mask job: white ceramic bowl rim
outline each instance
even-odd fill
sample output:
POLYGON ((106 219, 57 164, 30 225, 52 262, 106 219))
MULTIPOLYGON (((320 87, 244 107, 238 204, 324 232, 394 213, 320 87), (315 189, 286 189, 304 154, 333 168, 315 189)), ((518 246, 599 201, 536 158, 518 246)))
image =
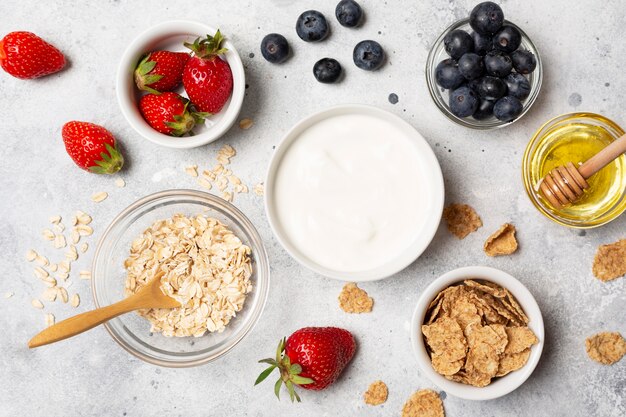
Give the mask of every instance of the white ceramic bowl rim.
POLYGON ((265 184, 265 207, 268 221, 274 234, 285 250, 297 261, 302 265, 315 272, 324 276, 344 281, 362 282, 377 280, 390 277, 408 266, 418 258, 431 242, 438 228, 443 210, 444 198, 444 184, 441 169, 437 159, 431 147, 421 134, 411 125, 398 116, 373 106, 354 104, 344 104, 325 109, 303 118, 285 134, 280 143, 276 148, 268 168, 265 184), (413 145, 417 147, 423 163, 427 166, 432 187, 433 209, 415 241, 393 260, 373 270, 354 272, 336 271, 320 265, 301 254, 293 244, 291 244, 281 229, 273 200, 273 190, 274 180, 282 158, 293 141, 307 128, 324 119, 340 115, 354 113, 363 114, 381 118, 402 128, 411 134, 413 145))
POLYGON ((419 368, 432 382, 447 393, 457 397, 469 400, 486 400, 498 398, 511 392, 524 383, 532 373, 539 361, 544 343, 544 325, 541 312, 533 296, 523 284, 511 275, 495 268, 480 266, 471 266, 457 269, 447 272, 436 279, 422 292, 414 311, 411 324, 411 341, 419 368), (421 332, 421 327, 429 304, 440 291, 455 283, 472 278, 490 281, 507 288, 515 297, 530 319, 529 327, 535 334, 540 341, 532 347, 528 362, 521 368, 495 380, 488 386, 480 388, 448 380, 433 369, 421 332))
POLYGON ((219 114, 220 118, 209 128, 192 136, 174 137, 160 133, 150 127, 143 118, 134 99, 136 87, 133 78, 133 71, 140 57, 161 42, 170 37, 187 35, 202 36, 215 33, 217 29, 199 22, 183 20, 164 21, 151 27, 136 37, 128 46, 123 54, 118 68, 116 82, 116 94, 120 108, 125 118, 134 130, 144 137, 152 142, 163 146, 180 149, 197 147, 215 141, 229 130, 237 119, 243 103, 245 92, 245 73, 242 61, 236 49, 227 36, 223 44, 228 50, 223 56, 230 65, 233 76, 233 90, 229 101, 219 114))

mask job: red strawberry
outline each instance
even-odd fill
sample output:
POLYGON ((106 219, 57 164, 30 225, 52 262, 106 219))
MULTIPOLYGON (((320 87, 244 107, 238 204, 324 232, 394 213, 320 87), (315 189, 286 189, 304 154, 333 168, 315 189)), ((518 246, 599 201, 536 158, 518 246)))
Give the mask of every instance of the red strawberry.
POLYGON ((0 64, 5 71, 16 78, 25 79, 31 79, 40 77, 57 72, 64 68, 66 62, 63 54, 55 47, 34 34, 29 32, 13 32, 6 35, 0 42, 0 64))
POLYGON ((134 74, 135 81, 138 88, 156 94, 162 92, 171 91, 177 88, 182 82, 183 69, 191 57, 188 53, 164 51, 156 51, 147 54, 136 67, 134 74))
POLYGON ((90 172, 101 174, 113 174, 120 170, 123 165, 124 160, 116 145, 116 141, 112 134, 104 128, 98 125, 92 123, 75 121, 70 121, 63 126, 62 131, 62 136, 65 144, 66 150, 69 155, 79 167, 90 172))
POLYGON ((208 116, 208 113, 201 113, 193 111, 189 111, 188 107, 189 101, 178 94, 171 92, 167 92, 159 95, 151 94, 143 96, 140 101, 140 109, 144 118, 150 125, 154 129, 161 133, 173 136, 181 136, 187 133, 190 133, 196 124, 204 122, 204 118, 208 116))
POLYGON ((194 52, 194 56, 189 60, 183 72, 183 85, 190 99, 200 111, 216 114, 220 111, 232 93, 233 87, 233 78, 230 65, 217 55, 224 53, 228 50, 220 46, 224 38, 218 30, 213 37, 208 35, 205 39, 197 38, 193 44, 187 43, 183 44, 194 52))
POLYGON ((311 390, 323 390, 336 380, 354 355, 356 348, 355 340, 349 331, 334 327, 307 327, 294 332, 287 340, 283 339, 279 342, 275 359, 265 359, 258 362, 271 365, 262 372, 256 380, 255 385, 263 381, 275 368, 279 369, 280 377, 275 386, 275 393, 278 398, 281 385, 285 383, 292 401, 300 399, 294 389, 294 385, 311 390))

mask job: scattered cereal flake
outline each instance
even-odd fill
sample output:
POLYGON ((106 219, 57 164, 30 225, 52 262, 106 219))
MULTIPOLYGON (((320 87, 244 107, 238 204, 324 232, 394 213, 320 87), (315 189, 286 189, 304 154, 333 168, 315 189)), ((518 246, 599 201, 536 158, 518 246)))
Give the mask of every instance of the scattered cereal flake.
POLYGON ((59 223, 62 219, 62 217, 58 215, 57 215, 49 217, 49 220, 51 224, 55 224, 59 223))
POLYGON ((223 177, 219 177, 216 183, 216 185, 220 191, 225 191, 228 185, 228 181, 226 177, 222 176, 223 177))
POLYGON ((94 194, 93 194, 91 198, 94 202, 98 203, 103 201, 108 197, 108 193, 106 192, 98 192, 94 194))
POLYGON ((438 393, 432 390, 424 389, 416 392, 410 397, 404 405, 402 411, 402 417, 444 417, 445 415, 442 401, 438 393))
POLYGON ((66 247, 67 243, 66 242, 65 236, 61 234, 59 234, 55 236, 54 242, 54 246, 57 250, 58 249, 66 247))
POLYGON ((230 176, 229 174, 227 178, 230 183, 230 184, 235 185, 240 185, 241 183, 241 179, 236 176, 231 174, 230 176))
POLYGON ((508 339, 508 343, 504 351, 505 354, 512 354, 519 353, 529 348, 534 344, 538 343, 538 339, 532 330, 527 327, 506 327, 505 329, 508 339))
POLYGON ((44 307, 43 303, 38 299, 34 299, 31 301, 31 305, 35 308, 39 309, 43 309, 44 307))
POLYGON ((43 238, 50 241, 54 241, 55 239, 55 234, 49 229, 44 229, 42 232, 43 238))
POLYGON ((388 388, 386 384, 381 380, 377 380, 369 385, 368 389, 364 394, 364 402, 369 405, 373 405, 373 406, 382 404, 387 401, 388 395, 388 388))
POLYGON ((516 353, 505 354, 501 356, 496 377, 500 377, 505 375, 511 372, 519 369, 523 367, 527 362, 530 356, 531 351, 530 347, 526 349, 516 353))
POLYGON ((91 224, 92 220, 91 216, 84 212, 80 210, 76 212, 76 224, 73 225, 75 226, 79 224, 86 225, 91 224))
POLYGON ((80 247, 80 252, 83 253, 87 252, 87 251, 89 247, 88 243, 86 242, 84 242, 80 247))
POLYGON ((476 211, 471 206, 464 204, 451 204, 444 209, 443 216, 447 223, 448 230, 459 239, 464 239, 469 234, 475 231, 482 226, 482 222, 476 211))
POLYGON ((61 223, 56 223, 58 224, 54 224, 53 228, 57 233, 61 233, 65 230, 65 226, 61 223))
POLYGON ((481 341, 470 347, 467 354, 467 359, 465 365, 468 383, 477 387, 483 387, 489 385, 493 377, 497 374, 499 365, 499 356, 495 347, 485 342, 481 341))
POLYGON ((70 233, 70 238, 72 243, 75 244, 79 243, 81 237, 80 236, 79 232, 78 232, 75 227, 70 233))
POLYGON ((216 174, 209 170, 204 170, 202 173, 203 177, 207 177, 205 178, 210 181, 215 181, 217 177, 216 174))
POLYGON ((87 270, 81 270, 79 273, 79 275, 80 279, 87 280, 91 279, 91 271, 87 270))
POLYGON ((264 183, 259 183, 255 185, 253 190, 255 194, 259 196, 263 196, 264 194, 264 183))
POLYGON ((626 239, 622 239, 612 244, 601 245, 598 249, 595 256, 592 269, 594 276, 602 281, 609 281, 625 275, 626 273, 626 239))
POLYGON ((453 362, 465 358, 467 349, 467 341, 460 326, 454 319, 447 317, 441 317, 432 324, 422 326, 422 332, 426 338, 426 341, 434 356, 444 356, 449 362, 453 362))
POLYGON ((222 155, 226 156, 230 158, 236 155, 236 151, 231 145, 227 144, 226 144, 222 146, 218 152, 218 155, 222 155))
POLYGON ((74 245, 70 245, 70 246, 67 252, 66 250, 65 256, 68 260, 75 261, 78 259, 78 253, 76 248, 74 245))
POLYGON ((42 293, 41 297, 45 300, 52 302, 56 300, 58 292, 56 287, 52 287, 54 288, 48 288, 42 293))
POLYGON ((222 194, 222 198, 227 201, 230 202, 234 201, 233 200, 233 193, 228 191, 224 191, 222 194))
POLYGON ((4 294, 4 298, 6 299, 10 299, 9 298, 13 297, 14 293, 12 292, 7 292, 4 294))
POLYGON ((358 288, 357 283, 346 283, 344 286, 338 298, 340 308, 347 313, 362 313, 371 312, 372 310, 374 300, 369 296, 365 290, 358 288))
POLYGON ((79 306, 80 302, 80 299, 79 294, 76 293, 72 295, 71 302, 70 301, 71 306, 75 308, 79 306))
POLYGON ((64 260, 58 263, 58 270, 61 272, 65 273, 69 273, 71 269, 71 264, 68 260, 64 260))
POLYGON ((119 188, 121 188, 125 187, 126 184, 124 179, 119 177, 115 179, 115 185, 119 188))
POLYGON ((30 249, 26 252, 26 253, 25 257, 28 262, 30 262, 34 261, 37 257, 38 255, 34 250, 30 249))
POLYGON ((55 324, 55 317, 53 314, 49 313, 47 314, 45 314, 44 318, 46 326, 50 327, 51 326, 55 324))
POLYGON ((36 259, 35 260, 36 263, 41 266, 47 266, 49 265, 49 261, 47 257, 41 255, 37 255, 36 259))
POLYGON ((45 278, 49 276, 49 274, 47 271, 40 267, 35 267, 34 272, 35 276, 41 279, 45 278))
POLYGON ((198 179, 198 184, 204 188, 208 189, 206 190, 210 190, 212 189, 212 185, 210 181, 208 180, 203 176, 198 179))
POLYGON ((198 177, 198 173, 197 170, 198 166, 196 165, 185 166, 185 172, 192 177, 198 177))
POLYGON ((224 171, 224 167, 223 164, 219 163, 217 164, 216 164, 212 170, 212 171, 215 175, 219 175, 224 171))
POLYGON ((48 270, 51 272, 56 272, 58 269, 58 265, 53 263, 48 266, 48 270))
POLYGON ((65 281, 69 278, 69 272, 59 272, 57 275, 58 279, 65 281))
POLYGON ((76 230, 79 234, 81 236, 88 236, 93 234, 93 228, 87 225, 83 224, 79 224, 73 229, 76 230))
POLYGON ((64 304, 68 302, 68 294, 67 290, 63 287, 60 287, 58 291, 59 293, 60 298, 64 304))
POLYGON ((509 255, 515 252, 519 246, 515 237, 516 229, 512 224, 506 223, 487 239, 484 245, 484 250, 487 255, 491 257, 505 255, 509 255))
POLYGON ((588 356, 593 360, 603 364, 610 365, 620 361, 622 357, 626 354, 626 342, 619 332, 602 332, 586 339, 585 343, 588 356))
POLYGON ((78 218, 75 214, 74 216, 72 216, 71 220, 71 224, 72 226, 76 226, 78 223, 78 218))
POLYGON ((245 119, 240 120, 239 125, 240 128, 244 130, 247 130, 251 128, 253 124, 253 120, 248 118, 243 118, 245 119))

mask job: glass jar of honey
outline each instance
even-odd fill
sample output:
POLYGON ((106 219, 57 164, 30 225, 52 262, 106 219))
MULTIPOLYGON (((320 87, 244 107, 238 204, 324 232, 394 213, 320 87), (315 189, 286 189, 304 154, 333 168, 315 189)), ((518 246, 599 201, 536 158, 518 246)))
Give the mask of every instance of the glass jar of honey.
POLYGON ((577 166, 590 158, 625 133, 617 124, 603 116, 592 113, 571 113, 554 118, 542 126, 535 134, 526 148, 522 163, 523 179, 527 194, 536 208, 548 218, 560 224, 575 228, 591 228, 605 224, 616 218, 626 210, 626 155, 620 156, 587 180, 589 187, 578 201, 560 208, 553 207, 539 192, 539 185, 542 178, 552 169, 570 162, 577 166))

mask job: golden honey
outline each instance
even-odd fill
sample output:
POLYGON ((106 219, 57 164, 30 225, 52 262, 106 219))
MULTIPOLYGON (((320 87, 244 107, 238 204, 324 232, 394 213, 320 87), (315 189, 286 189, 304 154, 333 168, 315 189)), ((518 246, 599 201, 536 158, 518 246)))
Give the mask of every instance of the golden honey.
POLYGON ((600 115, 589 113, 574 113, 555 118, 542 127, 535 135, 529 144, 524 156, 523 167, 524 182, 528 193, 536 207, 544 214, 558 223, 573 227, 585 228, 598 226, 614 219, 626 209, 626 156, 622 155, 587 180, 589 187, 578 201, 561 208, 556 208, 538 193, 538 183, 549 171, 558 166, 562 166, 569 162, 579 165, 586 161, 624 133, 622 129, 613 122, 600 115))

